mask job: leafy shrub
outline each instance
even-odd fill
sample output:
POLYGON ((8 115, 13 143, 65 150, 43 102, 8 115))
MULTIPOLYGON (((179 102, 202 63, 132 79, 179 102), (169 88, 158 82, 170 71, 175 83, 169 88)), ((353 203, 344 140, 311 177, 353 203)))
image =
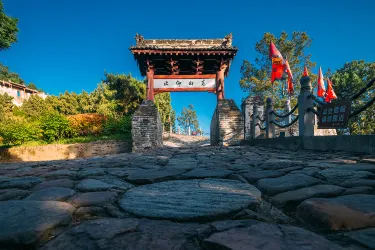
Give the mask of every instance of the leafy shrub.
POLYGON ((109 117, 104 125, 103 134, 107 135, 118 134, 129 134, 131 131, 131 116, 124 116, 120 117, 109 117))
POLYGON ((48 142, 53 142, 51 141, 59 140, 64 138, 68 138, 72 137, 76 135, 75 131, 70 128, 68 119, 63 115, 60 114, 56 112, 51 112, 53 113, 47 113, 42 115, 40 120, 40 124, 42 132, 43 139, 48 142))
POLYGON ((103 131, 103 127, 107 119, 104 115, 98 114, 79 114, 77 115, 72 115, 67 117, 69 124, 70 128, 77 134, 82 136, 91 135, 98 135, 102 133, 103 131))
POLYGON ((29 141, 35 140, 39 138, 40 134, 40 129, 38 123, 31 123, 27 122, 24 118, 20 117, 16 117, 12 116, 12 117, 2 121, 0 125, 0 136, 2 139, 2 143, 8 145, 19 145, 29 141))

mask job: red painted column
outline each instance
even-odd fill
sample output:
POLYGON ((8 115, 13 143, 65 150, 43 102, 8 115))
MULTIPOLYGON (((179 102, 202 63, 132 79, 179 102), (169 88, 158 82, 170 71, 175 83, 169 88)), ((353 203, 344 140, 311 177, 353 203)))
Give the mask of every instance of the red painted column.
POLYGON ((147 72, 146 77, 147 75, 147 100, 151 100, 154 101, 154 71, 153 69, 149 69, 147 72))
POLYGON ((224 74, 227 67, 228 66, 224 65, 223 66, 219 68, 221 69, 216 73, 216 86, 217 100, 223 100, 224 98, 224 78, 225 78, 224 74))

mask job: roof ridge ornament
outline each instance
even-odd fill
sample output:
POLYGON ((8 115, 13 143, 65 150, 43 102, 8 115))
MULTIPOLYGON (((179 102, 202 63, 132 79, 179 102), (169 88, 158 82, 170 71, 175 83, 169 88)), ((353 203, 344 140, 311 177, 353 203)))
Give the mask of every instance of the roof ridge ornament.
POLYGON ((232 33, 230 33, 224 37, 224 40, 223 45, 226 47, 231 47, 232 45, 233 36, 232 33))
POLYGON ((144 37, 140 35, 137 33, 136 34, 135 38, 136 42, 136 46, 143 46, 144 44, 144 37))

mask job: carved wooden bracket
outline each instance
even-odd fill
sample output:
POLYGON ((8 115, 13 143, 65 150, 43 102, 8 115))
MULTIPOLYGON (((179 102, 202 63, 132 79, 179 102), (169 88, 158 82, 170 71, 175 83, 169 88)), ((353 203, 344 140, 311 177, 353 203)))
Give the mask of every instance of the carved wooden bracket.
POLYGON ((146 61, 146 72, 149 72, 154 71, 154 65, 148 58, 146 61))
POLYGON ((204 62, 204 61, 199 60, 199 57, 198 60, 193 60, 193 68, 198 75, 203 74, 204 64, 203 66, 204 62))
POLYGON ((167 61, 168 66, 167 67, 171 72, 172 76, 173 75, 179 74, 180 70, 179 67, 178 62, 177 60, 173 60, 171 57, 169 61, 167 61))

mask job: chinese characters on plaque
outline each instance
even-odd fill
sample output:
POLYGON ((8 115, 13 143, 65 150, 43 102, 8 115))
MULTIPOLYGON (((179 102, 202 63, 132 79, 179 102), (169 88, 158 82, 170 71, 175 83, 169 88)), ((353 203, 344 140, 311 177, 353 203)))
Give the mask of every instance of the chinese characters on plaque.
POLYGON ((331 103, 323 104, 320 110, 320 114, 318 126, 319 129, 338 128, 346 128, 347 126, 350 112, 351 102, 347 101, 341 101, 343 102, 331 103))
POLYGON ((182 89, 186 90, 191 89, 214 89, 215 87, 215 79, 213 78, 209 78, 207 79, 154 79, 154 88, 157 89, 167 89, 171 91, 173 91, 173 89, 177 89, 175 90, 178 91, 178 89, 182 89))

